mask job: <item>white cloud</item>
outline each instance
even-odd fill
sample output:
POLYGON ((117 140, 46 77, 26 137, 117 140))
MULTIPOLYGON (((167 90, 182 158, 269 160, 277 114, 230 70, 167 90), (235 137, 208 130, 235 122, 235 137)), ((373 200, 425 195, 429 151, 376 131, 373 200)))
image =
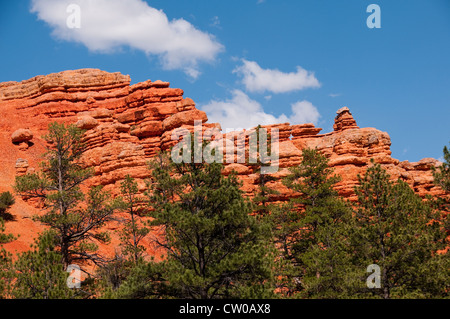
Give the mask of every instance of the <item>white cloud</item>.
POLYGON ((289 122, 292 124, 297 124, 312 123, 316 124, 321 116, 319 112, 315 106, 309 101, 303 100, 304 101, 299 101, 291 105, 292 114, 289 118, 289 122))
POLYGON ((117 51, 124 47, 140 50, 149 55, 155 55, 159 57, 163 68, 169 70, 180 69, 195 79, 200 74, 199 67, 199 62, 210 62, 214 61, 218 53, 222 51, 223 47, 212 35, 196 29, 192 24, 181 18, 170 20, 164 12, 151 7, 143 0, 61 0, 32 0, 31 12, 36 13, 39 19, 44 21, 52 27, 52 35, 59 39, 81 43, 93 52, 109 53, 117 51), (80 28, 69 28, 66 23, 71 13, 66 12, 67 8, 70 3, 74 3, 80 7, 81 18, 80 28))
POLYGON ((220 123, 223 131, 238 130, 251 128, 260 125, 266 125, 280 123, 302 124, 303 123, 316 123, 321 116, 314 105, 307 101, 300 101, 291 105, 292 114, 289 116, 282 114, 277 117, 271 114, 265 112, 260 103, 252 99, 246 94, 240 90, 234 90, 232 93, 232 98, 224 101, 211 100, 208 104, 200 108, 206 112, 210 123, 220 123))
POLYGON ((298 66, 296 72, 285 73, 275 69, 263 69, 256 62, 243 59, 243 64, 235 69, 232 73, 236 73, 242 77, 242 81, 248 91, 253 92, 263 92, 268 91, 274 93, 283 93, 301 90, 308 88, 316 88, 321 86, 314 74, 298 66))

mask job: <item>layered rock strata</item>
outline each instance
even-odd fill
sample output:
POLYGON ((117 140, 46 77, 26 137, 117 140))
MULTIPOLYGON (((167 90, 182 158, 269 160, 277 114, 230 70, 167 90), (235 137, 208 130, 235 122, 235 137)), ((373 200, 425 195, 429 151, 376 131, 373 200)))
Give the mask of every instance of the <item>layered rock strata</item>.
MULTIPOLYGON (((225 164, 224 175, 235 170, 243 182, 243 191, 251 197, 257 185, 257 174, 253 166, 248 164, 245 159, 249 150, 249 135, 253 130, 242 131, 225 134, 221 130, 220 123, 209 123, 206 113, 197 109, 192 99, 183 97, 183 90, 170 87, 168 82, 150 80, 130 86, 130 77, 119 73, 110 73, 95 69, 84 69, 39 76, 20 82, 0 83, 0 191, 12 190, 15 176, 38 170, 46 145, 43 135, 47 133, 48 124, 54 121, 74 124, 86 131, 83 138, 87 148, 82 157, 84 164, 94 168, 95 174, 89 181, 88 186, 102 185, 114 194, 118 193, 119 185, 126 175, 130 175, 138 180, 140 190, 145 191, 145 179, 149 177, 148 161, 160 151, 169 149, 180 140, 180 131, 185 130, 193 132, 200 123, 202 132, 213 131, 216 142, 222 140, 221 150, 226 151, 227 147, 234 147, 232 160, 225 164), (247 152, 243 154, 238 151, 243 149, 247 152)), ((275 128, 278 133, 278 159, 274 163, 280 167, 273 175, 275 179, 270 185, 281 193, 272 200, 281 201, 287 200, 293 195, 281 184, 281 178, 289 173, 288 168, 300 164, 303 148, 316 148, 328 157, 330 165, 343 180, 335 186, 340 194, 350 199, 355 199, 353 189, 358 182, 357 176, 365 172, 371 159, 385 167, 393 179, 402 178, 421 196, 428 195, 443 196, 442 190, 434 186, 431 168, 440 164, 437 160, 429 158, 413 163, 392 158, 390 149, 391 141, 388 133, 372 128, 359 128, 353 116, 347 106, 338 110, 332 132, 321 134, 322 129, 310 124, 292 125, 288 123, 263 126, 270 133, 275 128)), ((42 227, 30 219, 31 214, 40 212, 32 204, 19 200, 11 212, 17 217, 15 223, 8 223, 7 230, 19 234, 25 229, 29 232, 16 241, 14 248, 24 250, 42 227)))

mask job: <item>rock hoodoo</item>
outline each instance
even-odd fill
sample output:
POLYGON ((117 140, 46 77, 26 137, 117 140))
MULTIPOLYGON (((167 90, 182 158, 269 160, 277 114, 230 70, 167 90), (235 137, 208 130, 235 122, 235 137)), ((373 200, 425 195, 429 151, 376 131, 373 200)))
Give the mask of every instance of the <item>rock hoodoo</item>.
POLYGON ((337 111, 337 115, 335 119, 334 130, 335 131, 342 131, 348 129, 357 129, 359 128, 356 123, 348 107, 343 107, 337 111))

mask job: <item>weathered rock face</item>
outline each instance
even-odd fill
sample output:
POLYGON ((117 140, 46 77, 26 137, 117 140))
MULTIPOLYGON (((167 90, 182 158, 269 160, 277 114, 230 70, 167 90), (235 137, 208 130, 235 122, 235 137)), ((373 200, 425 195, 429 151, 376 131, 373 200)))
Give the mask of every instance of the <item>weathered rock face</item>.
MULTIPOLYGON (((144 180, 149 176, 148 161, 161 150, 166 150, 177 143, 177 132, 184 130, 193 131, 195 123, 202 123, 202 132, 213 130, 228 143, 219 149, 225 150, 230 146, 235 147, 232 163, 226 164, 224 175, 235 170, 243 181, 243 190, 250 197, 256 187, 257 175, 252 167, 245 163, 236 149, 243 146, 248 152, 250 131, 235 132, 231 134, 221 134, 220 123, 207 123, 207 114, 195 108, 194 100, 184 97, 181 89, 170 88, 168 82, 150 80, 130 86, 130 77, 117 73, 110 73, 95 69, 84 69, 34 77, 25 81, 0 83, 0 191, 12 190, 15 176, 38 170, 46 144, 42 136, 46 134, 49 123, 55 121, 75 124, 86 131, 84 138, 87 147, 83 157, 84 164, 94 168, 95 176, 88 181, 88 185, 102 185, 113 194, 117 194, 120 183, 127 174, 138 180, 140 191, 146 190, 144 180)), ((394 179, 401 178, 411 185, 416 192, 422 196, 429 194, 443 196, 442 190, 433 185, 431 167, 440 164, 436 159, 425 159, 417 163, 401 162, 391 157, 389 134, 372 128, 359 128, 349 109, 345 107, 337 112, 333 132, 319 134, 322 129, 310 124, 292 125, 288 123, 265 126, 270 133, 272 128, 278 130, 278 158, 279 170, 272 175, 277 178, 270 186, 279 189, 280 195, 273 200, 287 200, 292 194, 281 184, 281 177, 288 175, 288 168, 300 163, 303 149, 307 147, 317 148, 329 158, 330 164, 343 179, 336 187, 341 195, 354 199, 353 187, 357 184, 357 174, 364 174, 371 158, 385 167, 394 179)), ((22 234, 20 238, 10 245, 10 250, 26 250, 42 227, 28 218, 38 211, 34 206, 18 199, 18 203, 12 207, 12 213, 17 216, 15 221, 7 224, 7 230, 15 234, 22 234)))

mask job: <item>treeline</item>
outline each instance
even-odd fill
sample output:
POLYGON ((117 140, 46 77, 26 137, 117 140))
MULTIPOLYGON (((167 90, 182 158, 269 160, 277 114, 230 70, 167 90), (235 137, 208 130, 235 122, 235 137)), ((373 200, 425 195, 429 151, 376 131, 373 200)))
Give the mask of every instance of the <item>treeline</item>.
MULTIPOLYGON (((6 192, 0 196, 0 298, 64 299, 69 298, 115 298, 136 299, 146 298, 233 299, 307 298, 448 298, 450 286, 448 243, 449 224, 446 212, 450 211, 448 198, 421 198, 402 180, 393 181, 380 165, 372 162, 354 190, 358 200, 351 203, 339 196, 334 187, 339 178, 328 165, 327 158, 314 149, 303 149, 302 162, 283 178, 283 184, 297 195, 284 205, 271 201, 278 191, 270 187, 271 175, 258 175, 258 189, 252 201, 242 195, 241 183, 235 174, 223 176, 221 163, 174 163, 168 154, 162 153, 155 157, 149 165, 151 176, 147 182, 146 192, 141 194, 137 182, 128 175, 121 184, 121 196, 113 198, 100 186, 83 193, 82 185, 93 173, 92 168, 85 168, 79 163, 83 150, 83 132, 74 126, 52 123, 46 138, 49 146, 40 172, 17 177, 14 188, 17 195, 42 199, 45 209, 34 219, 46 226, 29 251, 13 256, 1 246, 16 239, 5 232, 3 219, 11 218, 9 208, 15 203, 13 194, 6 192), (98 244, 111 242, 110 234, 102 230, 109 221, 119 223, 118 237, 120 242, 113 257, 101 256, 98 244), (147 255, 143 240, 151 240, 163 255, 157 259, 147 255)), ((444 147, 445 162, 433 172, 435 184, 450 193, 450 151, 444 147)), ((258 160, 253 168, 256 173, 264 164, 258 160)))

